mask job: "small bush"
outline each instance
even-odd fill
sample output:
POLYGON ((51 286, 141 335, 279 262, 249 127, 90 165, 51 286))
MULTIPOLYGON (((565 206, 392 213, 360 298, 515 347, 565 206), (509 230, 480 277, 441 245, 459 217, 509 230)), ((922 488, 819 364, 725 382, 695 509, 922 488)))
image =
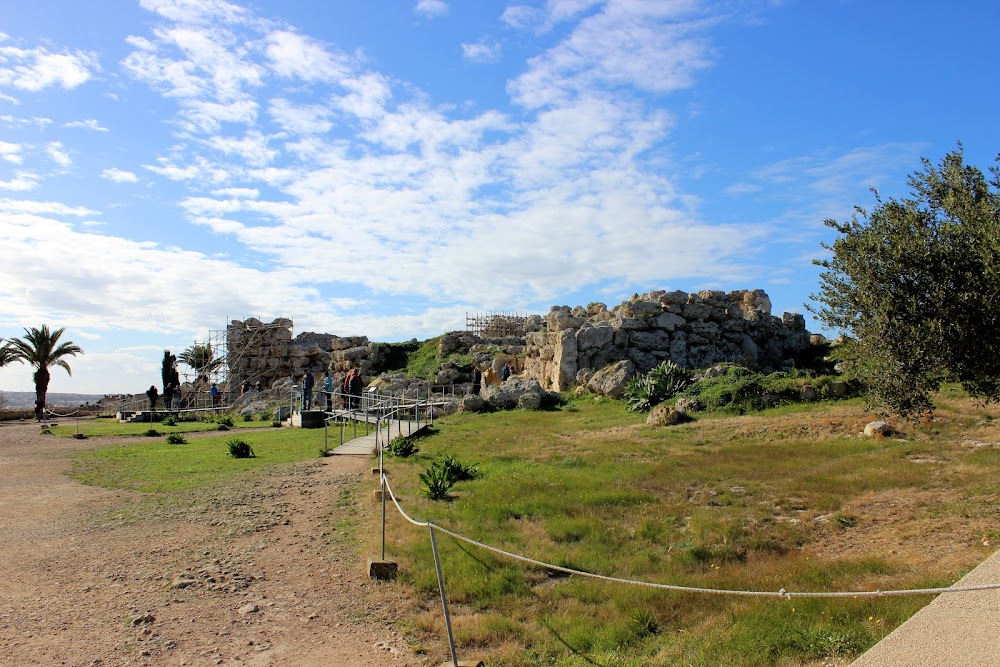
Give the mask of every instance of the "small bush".
POLYGON ((183 435, 179 434, 169 434, 166 438, 167 444, 186 444, 187 442, 183 435))
POLYGON ((456 481, 477 480, 481 475, 478 466, 463 464, 453 453, 440 459, 441 464, 456 481))
POLYGON ((221 423, 217 425, 217 430, 222 431, 226 431, 230 430, 230 426, 227 425, 223 423, 221 423))
POLYGON ((174 418, 172 416, 168 416, 162 420, 162 425, 167 426, 176 426, 176 422, 174 418))
POLYGON ((256 456, 251 446, 246 442, 238 438, 234 438, 227 443, 230 456, 234 458, 255 458, 256 456))
POLYGON ((161 435, 157 430, 153 429, 147 429, 149 430, 145 431, 144 436, 149 437, 158 437, 161 435))
POLYGON ((449 492, 457 481, 453 476, 450 470, 443 465, 440 460, 434 460, 424 473, 419 473, 419 478, 425 486, 419 492, 432 500, 439 500, 448 498, 449 492))
POLYGON ((271 421, 273 418, 273 412, 262 412, 258 414, 258 420, 263 422, 266 421, 271 421))
POLYGON ((223 426, 230 428, 234 427, 234 422, 232 416, 226 415, 217 419, 217 422, 221 428, 223 426))
POLYGON ((390 454, 403 458, 411 456, 419 451, 414 438, 405 436, 399 436, 390 441, 387 448, 390 454))
POLYGON ((271 423, 271 427, 275 428, 279 428, 282 427, 282 422, 277 420, 273 420, 271 423))

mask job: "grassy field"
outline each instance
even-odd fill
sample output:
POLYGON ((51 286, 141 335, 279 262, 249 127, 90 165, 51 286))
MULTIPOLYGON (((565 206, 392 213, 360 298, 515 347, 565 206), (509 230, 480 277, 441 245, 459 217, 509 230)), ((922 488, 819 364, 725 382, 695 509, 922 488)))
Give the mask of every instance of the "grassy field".
MULTIPOLYGON (((483 415, 456 415, 441 421, 415 457, 386 459, 391 481, 407 512, 475 539, 549 563, 616 577, 701 587, 773 591, 866 590, 946 586, 994 551, 1000 525, 1000 412, 982 409, 952 389, 943 396, 935 419, 891 438, 869 439, 859 435, 869 416, 858 401, 779 408, 747 417, 708 416, 678 428, 650 428, 616 401, 577 399, 555 412, 512 411, 483 415), (419 475, 436 456, 448 454, 480 467, 481 479, 457 484, 450 502, 435 502, 421 497, 419 475)), ((674 593, 591 580, 524 565, 443 536, 440 544, 460 656, 478 656, 491 665, 779 665, 846 664, 929 601, 929 596, 880 599, 758 599, 674 593)), ((405 523, 393 512, 388 527, 388 557, 399 562, 402 578, 421 602, 410 611, 412 631, 437 650, 444 631, 427 531, 405 523)))
MULTIPOLYGON (((71 437, 78 433, 86 437, 118 436, 125 437, 143 436, 152 429, 161 435, 195 433, 219 430, 219 424, 214 421, 178 421, 173 425, 167 425, 161 422, 143 423, 121 423, 115 419, 84 419, 77 422, 67 422, 51 427, 52 434, 61 437, 71 437)), ((233 427, 242 429, 253 428, 271 428, 271 421, 246 420, 236 417, 233 421, 233 427)))
MULTIPOLYGON (((230 481, 245 475, 258 473, 279 464, 319 457, 323 431, 298 429, 270 429, 263 430, 230 432, 192 437, 184 444, 168 444, 164 437, 139 440, 123 439, 122 444, 79 455, 72 466, 71 476, 86 484, 153 493, 177 492, 230 481), (227 443, 235 437, 252 445, 256 458, 236 459, 229 456, 227 443)), ((134 425, 116 425, 123 429, 134 425)))
MULTIPOLYGON (((407 512, 478 540, 546 562, 616 577, 701 587, 752 590, 880 590, 948 585, 992 552, 1000 536, 1000 409, 983 409, 952 388, 941 397, 934 418, 890 438, 866 439, 858 434, 871 418, 858 401, 780 407, 752 416, 707 415, 681 427, 651 428, 617 401, 580 397, 553 411, 454 415, 438 422, 414 457, 385 459, 392 483, 407 512), (479 467, 482 478, 457 484, 448 502, 425 499, 418 476, 436 457, 448 454, 479 467)), ((796 665, 846 664, 929 601, 929 597, 868 599, 763 599, 696 595, 607 583, 530 566, 439 536, 460 657, 480 657, 495 666, 796 665)), ((164 437, 141 437, 149 426, 94 422, 92 435, 125 435, 120 444, 79 456, 72 474, 83 482, 183 498, 184 491, 247 478, 278 464, 319 456, 321 432, 285 428, 190 434, 187 444, 167 445, 164 437), (248 441, 258 457, 231 460, 226 443, 235 436, 248 441)), ((399 563, 401 584, 411 588, 413 604, 402 612, 416 646, 443 660, 446 645, 427 530, 407 525, 393 510, 389 515, 387 557, 399 563)), ((215 428, 211 423, 183 422, 159 431, 215 428)), ((73 435, 75 425, 54 428, 56 434, 73 435)))

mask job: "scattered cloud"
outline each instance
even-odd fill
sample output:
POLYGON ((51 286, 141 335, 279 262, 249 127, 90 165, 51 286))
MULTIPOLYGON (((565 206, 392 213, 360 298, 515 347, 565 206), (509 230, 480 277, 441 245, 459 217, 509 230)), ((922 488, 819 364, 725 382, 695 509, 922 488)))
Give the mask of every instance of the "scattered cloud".
POLYGON ((123 170, 116 168, 110 168, 102 170, 102 177, 116 183, 133 183, 138 182, 139 178, 136 174, 130 171, 123 170))
POLYGON ((50 142, 46 147, 46 151, 50 158, 61 167, 65 169, 71 166, 73 162, 62 143, 58 141, 50 142))
POLYGON ((497 62, 501 56, 501 47, 499 43, 486 40, 481 40, 474 43, 462 43, 463 57, 470 62, 483 63, 497 62))
POLYGON ((13 164, 23 164, 23 159, 21 153, 23 146, 18 144, 0 141, 0 159, 2 159, 13 164))
POLYGON ((100 132, 109 132, 108 128, 101 126, 99 122, 95 119, 87 119, 82 121, 73 121, 65 123, 63 127, 72 128, 78 128, 87 129, 100 132))
POLYGON ((449 10, 448 4, 443 0, 418 0, 414 8, 415 13, 431 18, 441 16, 447 14, 449 10))
POLYGON ((100 68, 95 54, 81 51, 58 53, 54 53, 43 47, 24 49, 12 46, 0 46, 0 87, 10 87, 31 92, 37 92, 51 86, 57 86, 67 89, 78 87, 87 81, 100 68))

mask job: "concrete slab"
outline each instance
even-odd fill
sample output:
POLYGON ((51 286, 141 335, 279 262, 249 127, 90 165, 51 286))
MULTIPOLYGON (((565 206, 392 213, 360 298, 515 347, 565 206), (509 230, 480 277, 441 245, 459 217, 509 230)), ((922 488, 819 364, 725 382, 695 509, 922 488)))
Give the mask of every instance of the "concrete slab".
MULTIPOLYGON (((868 651, 852 663, 852 667, 891 667, 917 665, 924 667, 950 667, 960 665, 983 667, 1000 667, 1000 589, 984 591, 962 592, 941 594, 868 651)), ((969 586, 1000 584, 1000 552, 996 552, 954 585, 969 586)))

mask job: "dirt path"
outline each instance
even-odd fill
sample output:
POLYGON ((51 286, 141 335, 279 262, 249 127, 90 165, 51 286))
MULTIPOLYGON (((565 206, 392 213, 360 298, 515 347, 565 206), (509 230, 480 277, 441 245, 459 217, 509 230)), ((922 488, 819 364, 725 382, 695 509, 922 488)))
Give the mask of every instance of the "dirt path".
POLYGON ((343 527, 371 509, 352 505, 351 490, 368 472, 371 462, 365 457, 335 457, 296 464, 254 482, 188 494, 181 501, 84 486, 66 476, 73 454, 105 445, 99 439, 75 440, 42 435, 35 423, 0 423, 0 665, 70 665, 75 666, 174 665, 416 666, 430 663, 414 656, 394 626, 392 610, 400 594, 396 587, 368 580, 362 557, 343 527))

